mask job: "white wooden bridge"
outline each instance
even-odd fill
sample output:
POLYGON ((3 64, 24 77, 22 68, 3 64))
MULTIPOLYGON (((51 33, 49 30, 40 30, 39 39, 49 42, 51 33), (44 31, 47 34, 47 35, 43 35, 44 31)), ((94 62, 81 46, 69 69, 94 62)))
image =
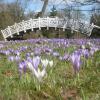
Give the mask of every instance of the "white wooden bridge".
POLYGON ((46 27, 47 29, 48 31, 49 29, 49 27, 54 27, 55 29, 60 28, 64 29, 62 30, 65 31, 65 29, 71 29, 72 33, 74 31, 80 31, 80 32, 85 34, 89 36, 90 36, 92 31, 94 27, 97 28, 99 28, 100 30, 100 27, 93 24, 93 23, 91 24, 84 21, 82 21, 71 19, 66 18, 66 19, 56 17, 54 18, 46 17, 48 18, 40 18, 40 17, 37 19, 30 19, 26 21, 23 20, 23 21, 19 23, 15 23, 14 25, 10 26, 9 25, 6 29, 2 30, 1 31, 3 36, 6 41, 8 37, 13 37, 14 33, 15 34, 19 35, 20 33, 20 32, 24 31, 25 32, 30 29, 33 31, 35 28, 39 28, 37 29, 41 30, 41 28, 46 27))

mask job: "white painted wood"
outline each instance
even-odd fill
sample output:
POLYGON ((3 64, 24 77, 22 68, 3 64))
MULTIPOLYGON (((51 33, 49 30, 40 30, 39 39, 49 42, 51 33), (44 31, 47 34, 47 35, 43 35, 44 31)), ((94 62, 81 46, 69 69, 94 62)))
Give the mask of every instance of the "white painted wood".
POLYGON ((25 23, 24 19, 22 22, 24 30, 23 28, 23 30, 26 34, 26 29, 24 21, 25 23))
POLYGON ((5 30, 1 30, 2 35, 5 39, 5 35, 3 31, 5 30))
POLYGON ((12 35, 10 26, 8 26, 9 33, 9 37, 10 35, 12 39, 13 36, 12 35))
POLYGON ((38 20, 39 24, 39 30, 41 30, 41 20, 42 20, 39 16, 38 20))
POLYGON ((94 27, 100 29, 100 26, 94 25, 93 24, 94 27))
POLYGON ((19 31, 17 27, 17 23, 14 24, 16 28, 16 32, 18 36, 19 35, 19 31))
POLYGON ((31 17, 30 19, 30 24, 31 22, 30 26, 31 24, 30 28, 32 32, 33 30, 33 24, 32 26, 33 22, 31 17))
POLYGON ((42 27, 47 27, 47 30, 49 30, 49 27, 54 27, 56 31, 57 28, 62 28, 64 32, 66 30, 64 29, 70 28, 72 32, 75 31, 80 31, 81 28, 81 32, 89 36, 90 36, 92 31, 94 27, 100 29, 100 26, 99 26, 92 24, 89 23, 85 21, 81 21, 80 19, 80 21, 72 19, 67 19, 69 18, 64 19, 56 17, 54 18, 46 17, 48 18, 40 18, 40 17, 37 19, 30 19, 26 21, 23 20, 23 21, 19 23, 15 23, 14 25, 10 26, 9 25, 6 29, 2 30, 1 31, 2 34, 5 40, 6 40, 6 38, 10 36, 12 37, 14 33, 15 35, 17 32, 18 36, 20 32, 23 31, 25 32, 29 29, 31 29, 33 32, 34 28, 39 28, 40 31, 42 27))
POLYGON ((49 17, 47 17, 47 30, 49 30, 49 17))
POLYGON ((55 30, 57 30, 58 22, 58 17, 56 17, 55 20, 56 21, 55 30))

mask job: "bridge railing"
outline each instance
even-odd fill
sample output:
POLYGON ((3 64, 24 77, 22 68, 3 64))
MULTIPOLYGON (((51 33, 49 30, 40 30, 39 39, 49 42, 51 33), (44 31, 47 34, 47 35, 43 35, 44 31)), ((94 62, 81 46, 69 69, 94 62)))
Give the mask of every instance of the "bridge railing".
POLYGON ((92 25, 89 23, 84 22, 86 21, 80 21, 72 19, 65 19, 56 17, 54 18, 48 18, 50 17, 44 18, 40 18, 40 17, 37 19, 30 19, 26 21, 23 20, 22 22, 16 23, 14 25, 10 26, 9 25, 6 29, 2 30, 1 31, 5 40, 6 40, 6 38, 11 36, 11 38, 14 34, 18 33, 17 34, 19 34, 19 32, 23 31, 25 32, 29 29, 31 29, 33 32, 34 28, 39 28, 40 31, 42 27, 47 27, 47 31, 49 28, 50 27, 54 27, 55 29, 58 28, 63 28, 64 31, 66 28, 69 28, 73 31, 80 31, 84 33, 85 34, 90 35, 92 31, 94 26, 97 26, 92 24, 92 25))
POLYGON ((26 32, 26 30, 30 29, 34 30, 32 29, 37 28, 41 29, 43 27, 47 27, 48 30, 50 26, 51 27, 55 27, 55 28, 59 27, 59 28, 63 27, 64 23, 64 20, 63 19, 59 19, 56 17, 57 18, 52 18, 46 17, 48 18, 44 18, 32 19, 25 21, 23 19, 23 21, 19 23, 15 23, 14 25, 10 26, 9 25, 6 29, 2 30, 1 31, 3 35, 3 36, 5 39, 10 36, 14 36, 12 35, 16 33, 19 34, 19 32, 23 31, 26 32))

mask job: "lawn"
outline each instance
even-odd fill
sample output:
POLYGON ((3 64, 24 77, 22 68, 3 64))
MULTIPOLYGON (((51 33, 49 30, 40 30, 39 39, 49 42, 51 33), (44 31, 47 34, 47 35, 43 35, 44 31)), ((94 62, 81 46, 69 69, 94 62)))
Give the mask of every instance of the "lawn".
POLYGON ((32 40, 15 41, 11 41, 7 42, 1 41, 0 44, 0 100, 100 100, 100 77, 99 79, 100 73, 100 39, 47 39, 30 39, 32 40))

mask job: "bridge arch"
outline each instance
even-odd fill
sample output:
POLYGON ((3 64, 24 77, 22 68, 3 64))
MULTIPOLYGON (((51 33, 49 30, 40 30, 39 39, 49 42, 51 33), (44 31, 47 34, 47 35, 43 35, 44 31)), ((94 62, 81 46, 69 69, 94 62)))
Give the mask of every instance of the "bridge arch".
POLYGON ((20 33, 20 32, 24 31, 25 32, 30 29, 33 31, 35 28, 39 28, 37 29, 41 30, 41 28, 46 27, 47 29, 48 31, 49 29, 49 27, 54 27, 55 29, 58 28, 62 28, 64 32, 66 28, 67 29, 70 28, 72 32, 75 31, 79 31, 89 36, 90 36, 93 29, 95 27, 100 29, 100 27, 93 24, 93 23, 91 24, 85 21, 81 21, 72 19, 65 18, 67 19, 55 17, 56 18, 45 17, 47 18, 40 18, 40 17, 36 19, 31 19, 24 21, 24 20, 21 22, 13 24, 15 25, 9 26, 5 29, 3 30, 1 30, 3 36, 5 40, 6 41, 8 37, 13 37, 14 33, 15 34, 19 35, 20 33))

